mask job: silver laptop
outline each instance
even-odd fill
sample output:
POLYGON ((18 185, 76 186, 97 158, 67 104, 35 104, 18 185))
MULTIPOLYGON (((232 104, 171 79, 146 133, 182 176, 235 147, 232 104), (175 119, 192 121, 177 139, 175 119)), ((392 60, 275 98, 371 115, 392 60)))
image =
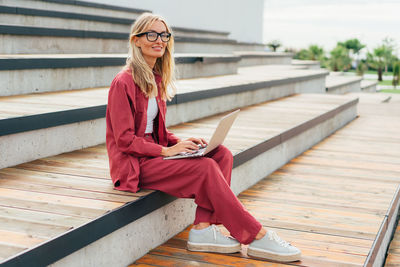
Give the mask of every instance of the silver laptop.
POLYGON ((174 156, 164 157, 165 160, 174 159, 178 159, 194 157, 200 157, 205 155, 210 152, 218 146, 223 143, 230 129, 240 110, 241 109, 232 112, 221 118, 216 129, 215 130, 207 146, 202 148, 200 148, 196 151, 192 152, 185 152, 174 156))

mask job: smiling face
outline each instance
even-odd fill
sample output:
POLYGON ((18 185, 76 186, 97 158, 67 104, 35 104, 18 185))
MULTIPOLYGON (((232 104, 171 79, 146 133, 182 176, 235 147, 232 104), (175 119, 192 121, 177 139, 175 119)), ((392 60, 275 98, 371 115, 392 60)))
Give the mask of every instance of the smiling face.
MULTIPOLYGON (((139 37, 135 36, 133 41, 134 41, 136 46, 141 48, 142 55, 149 66, 153 68, 155 63, 157 59, 163 56, 167 45, 167 43, 162 41, 160 36, 157 37, 156 41, 152 42, 148 41, 146 35, 143 35, 139 37)), ((156 20, 145 32, 154 32, 158 33, 167 32, 166 27, 163 22, 156 20)))

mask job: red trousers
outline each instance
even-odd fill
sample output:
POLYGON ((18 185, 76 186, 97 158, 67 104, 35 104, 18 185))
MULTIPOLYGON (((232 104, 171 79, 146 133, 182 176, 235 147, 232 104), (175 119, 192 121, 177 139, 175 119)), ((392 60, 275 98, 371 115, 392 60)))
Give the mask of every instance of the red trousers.
MULTIPOLYGON (((196 214, 194 224, 202 222, 208 222, 212 224, 223 224, 228 230, 233 237, 243 244, 248 244, 252 242, 262 226, 244 207, 232 191, 230 187, 233 158, 231 152, 225 147, 221 145, 208 154, 204 157, 172 160, 165 160, 161 157, 144 157, 139 159, 140 167, 139 188, 158 190, 179 198, 194 198, 197 205, 196 214)), ((154 142, 151 136, 147 136, 148 141, 154 142)))

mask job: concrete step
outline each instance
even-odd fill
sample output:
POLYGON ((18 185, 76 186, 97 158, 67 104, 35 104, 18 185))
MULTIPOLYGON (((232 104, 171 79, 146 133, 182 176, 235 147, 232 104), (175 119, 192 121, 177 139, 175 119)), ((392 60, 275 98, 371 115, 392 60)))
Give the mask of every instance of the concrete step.
MULTIPOLYGON (((3 231, 12 231, 22 236, 30 234, 30 245, 19 245, 17 250, 3 256, 3 266, 28 265, 42 266, 53 264, 50 266, 126 266, 153 248, 169 239, 192 222, 195 206, 192 200, 177 199, 157 191, 145 191, 134 194, 112 190, 112 185, 108 173, 108 163, 104 144, 103 145, 23 164, 15 167, 1 170, 3 193, 0 202, 9 204, 8 220, 15 224, 2 224, 3 231), (31 224, 28 231, 22 225, 31 224), (57 209, 57 215, 52 213, 57 209)), ((347 96, 316 94, 306 94, 293 96, 245 108, 241 111, 224 144, 234 153, 234 166, 232 178, 232 189, 237 194, 246 189, 313 145, 319 142, 355 118, 357 114, 357 98, 347 96)), ((169 129, 182 137, 201 134, 207 139, 212 134, 204 130, 205 125, 214 126, 220 116, 213 116, 169 129)), ((15 241, 9 240, 6 248, 16 248, 15 241)))
POLYGON ((293 55, 292 53, 269 52, 257 51, 236 51, 235 54, 241 57, 240 66, 245 66, 268 65, 273 64, 278 65, 284 65, 286 64, 290 66, 293 55))
MULTIPOLYGON (((0 96, 4 96, 54 91, 59 90, 72 90, 93 87, 109 86, 110 82, 125 64, 127 55, 125 54, 71 54, 67 55, 63 54, 44 54, 40 55, 0 55, 0 96)), ((240 57, 226 54, 183 54, 175 53, 175 59, 178 78, 183 79, 232 74, 236 74, 240 57)))
POLYGON ((319 69, 320 67, 320 63, 319 61, 307 60, 299 60, 293 59, 291 62, 291 64, 295 66, 300 66, 309 69, 319 69))
MULTIPOLYGON (((111 31, 116 32, 129 33, 131 25, 140 14, 145 11, 138 10, 138 12, 133 12, 127 16, 110 16, 110 14, 101 15, 97 13, 85 13, 85 10, 77 6, 72 9, 68 9, 65 4, 53 10, 48 7, 47 9, 29 8, 14 1, 13 5, 6 3, 9 5, 0 5, 0 24, 4 24, 33 27, 49 27, 50 24, 52 28, 81 30, 88 31, 97 31, 100 29, 103 31, 111 31)), ((175 35, 184 37, 228 39, 229 32, 201 30, 178 27, 172 27, 175 35)), ((98 8, 96 9, 104 10, 104 8, 98 8)), ((42 3, 46 5, 47 1, 42 3)), ((111 9, 111 14, 114 9, 111 9)))
MULTIPOLYGON (((40 54, 79 53, 120 53, 127 50, 129 32, 101 31, 94 31, 80 30, 25 26, 2 24, 0 27, 0 54, 40 54)), ((212 38, 185 36, 175 36, 175 51, 179 53, 232 53, 235 49, 237 41, 224 38, 212 38)))
POLYGON ((377 88, 378 82, 373 80, 367 80, 363 79, 362 81, 361 79, 361 90, 364 92, 376 92, 377 90, 377 88))
MULTIPOLYGON (((0 168, 11 166, 36 159, 99 144, 105 142, 105 113, 107 101, 108 87, 100 88, 5 97, 0 97, 0 149, 3 155, 0 160, 0 168)), ((178 92, 174 99, 168 105, 167 125, 174 125, 231 110, 298 93, 325 93, 325 70, 307 70, 291 69, 286 66, 271 65, 269 66, 247 67, 239 68, 238 74, 206 78, 182 80, 177 81, 178 92)))
MULTIPOLYGON (((32 9, 55 12, 66 12, 76 14, 83 14, 95 16, 102 16, 110 18, 127 19, 131 20, 137 18, 141 13, 146 12, 150 12, 152 11, 141 9, 136 9, 90 2, 83 1, 65 0, 17 0, 19 1, 11 0, 0 0, 0 5, 2 6, 14 8, 20 8, 23 15, 23 9, 32 9)), ((39 16, 31 11, 32 15, 39 16)), ((41 17, 47 13, 42 13, 41 17)))
POLYGON ((362 78, 357 76, 347 76, 335 73, 335 74, 328 75, 326 78, 326 92, 329 93, 338 94, 342 94, 350 92, 360 92, 361 90, 361 82, 362 78))

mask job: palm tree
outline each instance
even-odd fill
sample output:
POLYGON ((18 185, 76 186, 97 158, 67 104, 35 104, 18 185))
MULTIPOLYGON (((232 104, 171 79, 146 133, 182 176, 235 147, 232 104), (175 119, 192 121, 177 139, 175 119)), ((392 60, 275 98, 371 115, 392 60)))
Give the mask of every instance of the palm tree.
POLYGON ((360 51, 367 46, 363 44, 356 38, 353 39, 351 39, 344 41, 346 42, 339 42, 338 45, 341 45, 347 48, 348 50, 352 54, 351 56, 349 52, 349 55, 351 57, 355 56, 354 60, 354 62, 355 60, 357 67, 359 63, 359 59, 358 59, 360 51))
POLYGON ((330 53, 331 56, 329 60, 329 63, 331 70, 336 71, 341 71, 346 70, 350 68, 351 60, 351 59, 348 54, 348 50, 344 47, 343 46, 338 44, 330 53))
POLYGON ((367 57, 367 62, 369 66, 377 70, 378 74, 378 81, 382 81, 382 73, 385 66, 385 57, 384 59, 385 53, 385 47, 382 45, 373 50, 373 53, 368 52, 367 57))
POLYGON ((397 88, 395 87, 399 84, 400 74, 400 61, 399 61, 395 63, 394 62, 393 73, 393 78, 392 83, 395 89, 397 88))
POLYGON ((273 40, 266 45, 271 48, 275 53, 277 49, 282 45, 280 41, 278 40, 273 40))
POLYGON ((324 56, 325 53, 323 47, 319 47, 318 45, 310 45, 308 49, 309 53, 309 59, 312 60, 322 60, 324 56))

